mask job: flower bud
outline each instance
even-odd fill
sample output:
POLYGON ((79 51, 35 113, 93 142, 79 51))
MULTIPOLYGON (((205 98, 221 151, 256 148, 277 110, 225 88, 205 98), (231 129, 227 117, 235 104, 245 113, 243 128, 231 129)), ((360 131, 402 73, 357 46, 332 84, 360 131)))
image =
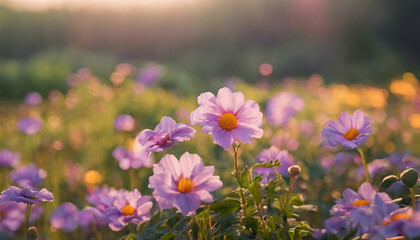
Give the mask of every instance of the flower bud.
POLYGON ((398 177, 394 175, 390 175, 388 176, 387 176, 383 179, 381 184, 380 186, 385 189, 389 188, 391 184, 395 183, 395 182, 399 181, 398 177))
POLYGON ((291 178, 292 176, 292 178, 298 175, 301 171, 301 170, 300 166, 296 165, 292 165, 292 166, 288 168, 288 171, 290 175, 291 178))
POLYGON ((28 233, 28 239, 33 240, 37 240, 38 238, 38 233, 36 228, 35 227, 31 227, 27 229, 28 233))
POLYGON ((415 169, 411 168, 409 168, 402 172, 400 176, 401 181, 407 186, 411 188, 415 186, 418 180, 418 173, 415 169))

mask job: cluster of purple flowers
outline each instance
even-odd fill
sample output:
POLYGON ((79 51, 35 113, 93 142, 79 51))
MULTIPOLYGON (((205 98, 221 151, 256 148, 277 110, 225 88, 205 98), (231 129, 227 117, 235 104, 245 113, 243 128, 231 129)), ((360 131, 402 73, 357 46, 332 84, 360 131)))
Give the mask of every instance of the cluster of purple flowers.
POLYGON ((275 167, 258 167, 254 169, 254 172, 259 175, 263 176, 261 183, 268 183, 272 179, 276 178, 277 173, 285 177, 289 177, 288 168, 294 164, 294 160, 289 154, 287 150, 281 150, 274 146, 273 146, 268 149, 264 149, 257 157, 260 163, 266 163, 273 162, 277 159, 281 164, 281 166, 275 167))

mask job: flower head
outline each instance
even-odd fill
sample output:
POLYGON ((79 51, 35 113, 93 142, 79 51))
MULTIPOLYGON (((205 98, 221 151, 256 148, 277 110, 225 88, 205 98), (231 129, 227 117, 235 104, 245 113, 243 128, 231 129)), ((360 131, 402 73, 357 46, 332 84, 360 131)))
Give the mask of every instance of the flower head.
POLYGON ((134 118, 130 115, 126 114, 122 114, 117 116, 114 122, 114 126, 117 131, 131 131, 133 130, 135 126, 135 122, 134 118))
POLYGON ((202 202, 212 202, 214 197, 209 193, 222 187, 222 182, 220 181, 218 176, 213 176, 214 172, 214 166, 204 166, 203 161, 198 155, 186 152, 181 156, 179 162, 175 156, 169 154, 165 155, 159 164, 153 164, 153 176, 149 177, 149 188, 153 188, 154 190, 153 194, 161 209, 177 208, 183 215, 193 215, 202 202))
POLYGON ((18 119, 17 125, 18 129, 22 132, 29 135, 33 135, 40 131, 42 129, 43 125, 43 124, 42 120, 30 117, 26 117, 28 118, 23 118, 19 120, 18 119))
POLYGON ((7 167, 12 167, 16 166, 19 162, 21 155, 18 153, 13 152, 10 150, 5 148, 0 151, 0 166, 7 167))
POLYGON ((28 204, 37 204, 43 202, 50 202, 54 200, 54 198, 51 192, 50 192, 44 188, 39 191, 34 191, 27 188, 21 189, 17 187, 13 186, 11 186, 1 193, 0 198, 0 202, 13 201, 18 202, 22 202, 28 204))
POLYGON ((233 93, 230 89, 226 87, 219 89, 217 96, 215 96, 210 92, 202 93, 198 98, 198 104, 201 106, 191 113, 191 120, 192 124, 199 124, 203 126, 202 132, 208 134, 212 134, 214 143, 218 144, 226 150, 236 141, 244 143, 251 143, 253 138, 261 138, 263 134, 263 130, 261 128, 263 115, 260 111, 258 104, 254 101, 249 100, 245 102, 244 99, 244 95, 240 92, 233 93))
POLYGON ((290 119, 298 112, 303 110, 305 106, 304 101, 297 95, 285 92, 281 92, 269 100, 267 104, 266 115, 267 113, 267 121, 273 125, 286 127, 290 119))
POLYGON ((21 225, 25 218, 23 212, 19 207, 18 203, 9 201, 10 202, 0 202, 0 232, 5 232, 10 234, 15 231, 19 229, 21 225))
POLYGON ((133 141, 133 149, 127 149, 120 147, 115 148, 112 154, 115 159, 119 162, 119 165, 121 169, 126 170, 130 168, 134 168, 137 169, 141 167, 151 167, 153 163, 153 157, 146 151, 146 147, 141 145, 138 141, 133 141))
POLYGON ((274 146, 273 146, 268 149, 264 149, 257 157, 260 163, 264 163, 273 162, 277 159, 282 165, 274 168, 270 167, 258 167, 254 169, 254 172, 264 177, 260 183, 268 183, 272 179, 276 178, 276 171, 281 175, 285 177, 289 176, 288 168, 294 164, 293 158, 289 155, 287 150, 281 150, 274 146))
POLYGON ((357 147, 365 143, 367 137, 371 132, 371 126, 372 122, 369 117, 359 110, 356 110, 351 117, 346 111, 342 113, 338 119, 337 122, 329 121, 327 126, 322 131, 322 136, 326 139, 326 144, 330 146, 334 146, 338 144, 342 144, 345 148, 352 149, 357 147))
POLYGON ((148 220, 152 217, 149 212, 153 205, 152 201, 150 196, 142 196, 136 188, 132 192, 123 192, 115 197, 112 202, 111 207, 107 208, 104 214, 110 221, 108 225, 113 231, 118 231, 120 230, 129 223, 139 224, 148 220))
POLYGON ((43 180, 46 176, 47 175, 45 170, 37 167, 35 164, 29 164, 20 167, 10 173, 10 177, 18 186, 23 187, 34 189, 41 184, 43 180))
POLYGON ((27 94, 26 93, 25 99, 26 100, 24 100, 27 105, 37 105, 41 103, 42 101, 42 96, 37 92, 31 92, 27 94))
POLYGON ((161 67, 155 64, 149 64, 147 67, 139 71, 137 78, 137 82, 145 85, 148 86, 155 84, 159 77, 162 75, 163 71, 161 67))
POLYGON ((78 226, 78 222, 77 218, 78 216, 78 212, 77 208, 74 204, 69 202, 66 202, 62 204, 55 210, 54 210, 50 217, 51 227, 52 230, 55 231, 58 229, 62 229, 64 231, 69 232, 73 232, 78 226))
POLYGON ((195 130, 185 124, 181 123, 177 123, 170 117, 164 116, 161 120, 160 124, 157 125, 153 131, 149 129, 143 130, 138 136, 138 140, 140 144, 147 147, 147 152, 161 152, 170 148, 174 145, 175 142, 183 142, 188 140, 193 137, 195 130))

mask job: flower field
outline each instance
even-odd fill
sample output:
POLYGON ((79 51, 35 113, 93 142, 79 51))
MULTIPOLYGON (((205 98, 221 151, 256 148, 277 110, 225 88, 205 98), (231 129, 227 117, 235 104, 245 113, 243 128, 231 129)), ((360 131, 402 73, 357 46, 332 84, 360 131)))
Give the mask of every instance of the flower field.
POLYGON ((238 79, 231 79, 214 91, 186 95, 162 86, 159 80, 167 74, 163 66, 148 65, 138 69, 132 65, 123 63, 117 65, 108 82, 95 76, 95 72, 83 68, 67 77, 67 92, 55 90, 44 96, 32 91, 18 103, 3 101, 0 106, 0 239, 286 239, 420 239, 420 193, 418 175, 420 168, 420 86, 415 74, 405 73, 385 88, 360 84, 325 84, 321 75, 313 75, 308 78, 274 80, 271 64, 262 64, 259 69, 261 77, 254 86, 238 79))

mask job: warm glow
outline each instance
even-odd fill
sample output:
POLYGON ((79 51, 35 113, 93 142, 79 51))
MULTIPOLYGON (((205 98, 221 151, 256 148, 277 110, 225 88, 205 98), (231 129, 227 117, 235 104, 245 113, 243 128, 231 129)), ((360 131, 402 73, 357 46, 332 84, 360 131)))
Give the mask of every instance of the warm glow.
POLYGON ((414 128, 420 128, 420 114, 416 113, 412 114, 409 118, 409 124, 414 128))
POLYGON ((94 185, 98 184, 102 182, 102 175, 98 172, 94 170, 89 170, 91 171, 86 172, 84 176, 84 182, 89 185, 94 185))

